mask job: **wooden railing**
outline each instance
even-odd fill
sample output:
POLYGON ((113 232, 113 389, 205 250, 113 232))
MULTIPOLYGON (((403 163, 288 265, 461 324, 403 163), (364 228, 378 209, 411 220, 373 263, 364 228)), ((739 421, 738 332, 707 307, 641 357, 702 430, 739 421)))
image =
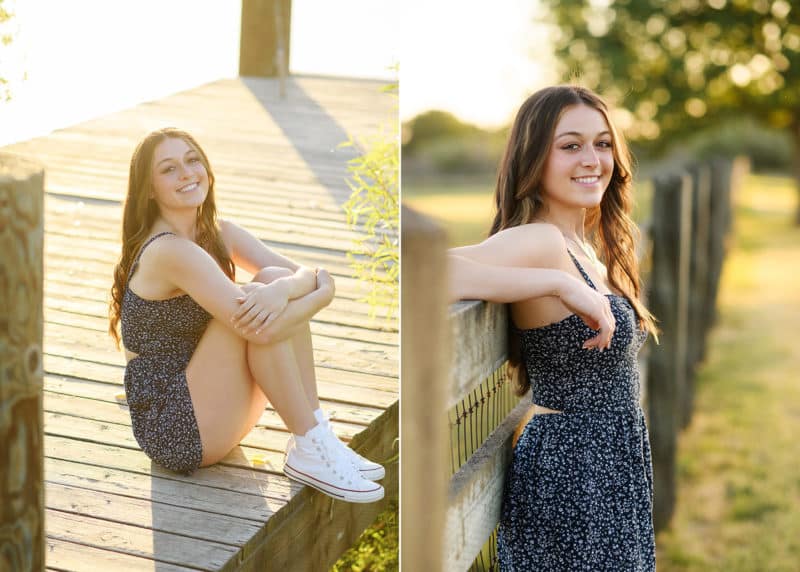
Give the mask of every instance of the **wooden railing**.
MULTIPOLYGON (((403 569, 452 570, 495 570, 495 533, 500 514, 505 474, 512 455, 512 436, 530 407, 530 396, 515 397, 506 374, 506 311, 503 305, 464 301, 446 308, 445 235, 433 222, 405 207, 402 220, 403 270, 401 463, 402 479, 401 508, 403 569)), ((644 218, 639 255, 643 272, 646 305, 660 319, 660 345, 649 341, 640 355, 640 370, 653 450, 655 489, 654 520, 657 530, 669 522, 675 502, 675 457, 678 432, 691 420, 694 370, 704 354, 705 338, 713 322, 718 285, 731 224, 731 197, 747 168, 746 161, 719 160, 656 178, 652 182, 651 208, 644 218)))

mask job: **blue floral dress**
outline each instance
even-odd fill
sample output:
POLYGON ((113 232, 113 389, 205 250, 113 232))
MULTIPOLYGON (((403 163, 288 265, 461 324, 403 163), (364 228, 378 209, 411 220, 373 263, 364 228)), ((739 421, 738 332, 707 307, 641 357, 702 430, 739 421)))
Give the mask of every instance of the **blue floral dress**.
MULTIPOLYGON (((616 328, 610 348, 602 352, 583 349, 581 344, 598 334, 574 314, 555 324, 520 331, 523 359, 532 385, 533 403, 564 413, 535 415, 526 426, 517 443, 507 480, 498 540, 500 570, 517 572, 540 571, 655 571, 655 545, 652 518, 652 469, 648 432, 639 402, 640 384, 636 357, 648 334, 639 328, 634 310, 625 297, 608 294, 616 328)), ((572 252, 568 253, 590 287, 597 289, 572 252)))

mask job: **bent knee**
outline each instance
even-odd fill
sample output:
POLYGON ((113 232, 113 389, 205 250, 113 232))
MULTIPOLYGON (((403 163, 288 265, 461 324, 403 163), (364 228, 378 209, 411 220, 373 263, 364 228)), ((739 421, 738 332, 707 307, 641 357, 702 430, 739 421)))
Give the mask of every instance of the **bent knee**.
POLYGON ((251 282, 260 282, 266 284, 268 284, 280 278, 292 276, 293 272, 289 268, 274 266, 269 266, 261 269, 253 276, 251 282))

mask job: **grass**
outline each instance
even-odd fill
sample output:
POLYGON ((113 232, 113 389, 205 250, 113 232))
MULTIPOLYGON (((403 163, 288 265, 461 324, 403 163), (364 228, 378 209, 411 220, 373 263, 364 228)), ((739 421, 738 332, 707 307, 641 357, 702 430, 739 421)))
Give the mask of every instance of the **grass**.
POLYGON ((680 437, 678 463, 678 501, 671 527, 658 535, 658 569, 664 571, 727 571, 736 572, 798 570, 800 558, 800 442, 800 386, 797 382, 800 368, 800 352, 793 334, 800 320, 800 275, 792 264, 800 262, 800 229, 790 225, 797 197, 789 178, 750 176, 736 202, 735 235, 724 269, 718 302, 719 320, 709 339, 709 354, 696 376, 696 405, 692 423, 680 437))
POLYGON ((402 203, 420 212, 429 216, 441 224, 447 232, 449 245, 454 247, 479 242, 486 238, 494 215, 493 186, 490 182, 463 182, 454 184, 432 184, 404 185, 402 203))
POLYGON ((351 548, 335 563, 330 572, 388 572, 398 570, 399 558, 398 503, 391 503, 388 509, 381 513, 375 523, 362 534, 355 546, 351 548))

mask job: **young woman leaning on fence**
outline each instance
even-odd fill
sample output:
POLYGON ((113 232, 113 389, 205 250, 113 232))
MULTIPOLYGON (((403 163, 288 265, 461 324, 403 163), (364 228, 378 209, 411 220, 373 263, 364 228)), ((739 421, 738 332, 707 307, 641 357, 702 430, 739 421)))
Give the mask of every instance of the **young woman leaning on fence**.
POLYGON ((497 541, 501 570, 655 570, 655 546, 652 519, 652 470, 648 435, 640 405, 637 354, 649 332, 656 335, 655 319, 639 300, 640 287, 635 248, 636 228, 629 216, 631 205, 631 160, 625 141, 613 126, 605 101, 589 90, 573 86, 555 86, 537 92, 524 103, 516 116, 498 175, 496 191, 497 212, 488 240, 449 251, 451 297, 510 303, 511 328, 509 356, 522 395, 531 387, 534 414, 518 438, 507 480, 497 541))
POLYGON ((268 248, 246 230, 229 221, 217 220, 213 176, 206 154, 188 133, 170 128, 150 133, 138 146, 131 161, 128 191, 124 206, 121 259, 115 269, 110 308, 110 333, 119 346, 120 336, 126 352, 125 387, 135 439, 149 457, 166 468, 185 473, 219 462, 255 426, 268 398, 291 432, 284 471, 287 476, 316 488, 333 497, 353 502, 372 502, 383 497, 383 487, 372 481, 384 477, 384 468, 361 457, 336 438, 318 401, 309 319, 333 300, 335 284, 327 271, 304 268, 268 248), (234 281, 236 265, 255 274, 252 282, 239 286, 234 281))

